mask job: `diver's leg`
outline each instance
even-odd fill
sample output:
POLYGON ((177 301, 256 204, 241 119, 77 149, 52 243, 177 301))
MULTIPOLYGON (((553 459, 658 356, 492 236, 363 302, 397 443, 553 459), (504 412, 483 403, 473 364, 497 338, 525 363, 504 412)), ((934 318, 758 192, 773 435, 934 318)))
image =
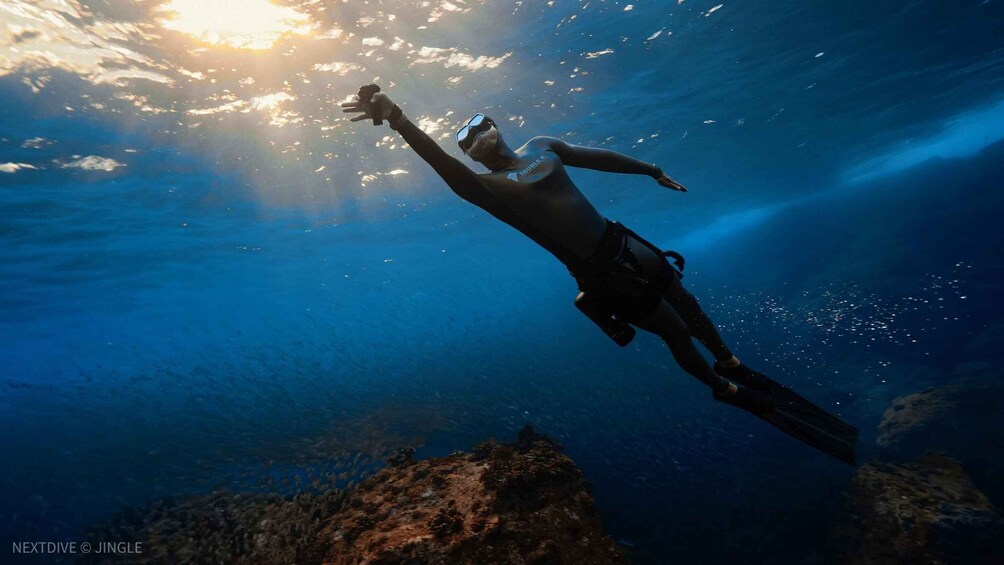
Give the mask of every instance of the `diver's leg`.
POLYGON ((740 363, 724 342, 714 324, 703 310, 695 296, 684 288, 678 277, 666 277, 663 296, 677 312, 687 325, 692 336, 702 343, 714 357, 717 362, 725 367, 736 366, 740 363))
POLYGON ((680 367, 693 376, 710 387, 715 393, 728 394, 735 391, 735 386, 726 379, 718 375, 701 355, 695 346, 688 326, 666 300, 661 300, 658 306, 643 319, 635 323, 638 327, 660 336, 666 343, 680 367))
POLYGON ((642 273, 651 278, 661 281, 663 297, 675 311, 689 329, 689 333, 706 347, 718 363, 727 366, 738 365, 738 361, 725 344, 713 323, 700 306, 696 298, 684 288, 676 274, 667 272, 670 268, 664 259, 652 245, 631 235, 627 236, 627 245, 642 273))

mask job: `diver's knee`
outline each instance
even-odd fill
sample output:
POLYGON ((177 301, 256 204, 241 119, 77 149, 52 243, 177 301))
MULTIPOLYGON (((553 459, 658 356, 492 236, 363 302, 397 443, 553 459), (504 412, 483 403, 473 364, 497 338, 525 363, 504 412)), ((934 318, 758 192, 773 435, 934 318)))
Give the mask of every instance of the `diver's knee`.
POLYGON ((698 320, 706 315, 703 311, 696 297, 688 292, 685 293, 672 302, 673 307, 677 309, 681 317, 687 322, 698 320))

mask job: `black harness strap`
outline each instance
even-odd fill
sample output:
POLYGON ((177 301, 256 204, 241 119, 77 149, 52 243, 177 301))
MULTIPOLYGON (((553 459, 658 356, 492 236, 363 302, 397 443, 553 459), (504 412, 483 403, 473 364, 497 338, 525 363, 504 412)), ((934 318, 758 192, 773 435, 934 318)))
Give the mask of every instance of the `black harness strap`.
POLYGON ((590 257, 569 266, 569 271, 576 280, 580 293, 576 300, 576 306, 604 331, 609 337, 622 346, 627 345, 635 335, 628 322, 647 315, 663 298, 665 290, 670 286, 667 277, 682 278, 683 257, 675 251, 663 251, 621 224, 607 220, 607 229, 597 248, 590 257), (662 259, 661 270, 658 274, 646 273, 644 267, 638 259, 628 248, 627 240, 628 236, 643 244, 662 259), (670 264, 666 257, 673 257, 678 268, 670 264))
POLYGON ((663 257, 672 258, 681 279, 683 278, 683 272, 685 265, 685 259, 680 253, 671 250, 667 250, 662 252, 663 257))
POLYGON ((606 233, 597 248, 591 256, 568 267, 570 272, 579 284, 580 290, 605 286, 603 280, 610 274, 618 278, 631 277, 650 284, 658 284, 658 281, 654 281, 643 275, 644 268, 632 253, 625 254, 627 244, 626 239, 628 235, 650 248, 656 255, 664 258, 673 257, 675 268, 666 261, 667 266, 681 279, 685 261, 682 255, 674 251, 663 251, 618 222, 608 220, 606 233), (621 261, 626 261, 630 266, 625 266, 621 261))

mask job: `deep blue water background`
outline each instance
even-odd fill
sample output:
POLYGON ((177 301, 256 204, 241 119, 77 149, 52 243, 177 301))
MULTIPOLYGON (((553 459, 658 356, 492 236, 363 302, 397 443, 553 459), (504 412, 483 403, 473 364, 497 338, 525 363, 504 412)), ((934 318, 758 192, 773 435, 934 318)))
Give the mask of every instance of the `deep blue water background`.
MULTIPOLYGON (((603 213, 689 258, 685 280, 743 358, 862 427, 861 461, 874 454, 874 428, 894 397, 948 381, 973 337, 1004 319, 1000 298, 1004 157, 1004 10, 999 1, 785 2, 687 2, 634 2, 475 3, 427 23, 428 10, 385 3, 299 7, 320 25, 355 32, 336 39, 288 38, 266 53, 206 48, 178 34, 116 40, 149 59, 132 65, 171 77, 168 83, 132 79, 110 84, 69 63, 34 64, 5 37, 0 68, 0 163, 30 164, 0 177, 0 540, 78 539, 82 530, 113 512, 165 496, 248 486, 269 473, 296 473, 365 451, 373 458, 404 442, 421 444, 419 456, 442 455, 489 437, 510 438, 528 421, 558 439, 592 482, 603 523, 616 538, 634 545, 640 562, 817 561, 853 470, 790 440, 748 415, 716 404, 651 335, 619 350, 572 307, 576 286, 558 262, 523 237, 455 197, 412 152, 380 138, 393 132, 343 120, 337 102, 374 79, 415 119, 442 120, 442 135, 475 109, 495 117, 512 146, 538 134, 605 147, 655 162, 691 189, 685 194, 669 192, 647 179, 573 169, 572 177, 603 213), (420 45, 503 58, 495 67, 417 61, 420 45), (278 91, 292 97, 275 112, 191 112, 278 91), (64 165, 91 154, 124 164, 108 172, 64 165), (361 66, 345 74, 319 72, 313 65, 336 60, 361 66), (386 49, 395 36, 413 44, 413 51, 386 49), (216 76, 217 82, 187 78, 181 69, 216 76), (384 46, 363 45, 363 37, 383 37, 384 46)), ((100 21, 146 21, 149 13, 85 1, 82 28, 100 21)), ((999 505, 1003 487, 977 469, 967 469, 999 505)))

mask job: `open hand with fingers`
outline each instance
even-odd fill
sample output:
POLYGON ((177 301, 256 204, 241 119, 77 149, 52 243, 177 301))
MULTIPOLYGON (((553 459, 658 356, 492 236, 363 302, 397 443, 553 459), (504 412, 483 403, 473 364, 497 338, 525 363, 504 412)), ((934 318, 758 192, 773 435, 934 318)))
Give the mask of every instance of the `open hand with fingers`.
POLYGON ((343 112, 348 113, 362 112, 360 115, 352 117, 350 121, 355 122, 375 117, 381 118, 381 120, 389 118, 395 105, 388 95, 382 92, 375 92, 371 97, 369 103, 365 103, 358 100, 358 94, 356 100, 342 103, 343 112))
POLYGON ((660 175, 654 179, 662 186, 678 191, 683 192, 689 191, 682 185, 668 176, 660 171, 660 175))

